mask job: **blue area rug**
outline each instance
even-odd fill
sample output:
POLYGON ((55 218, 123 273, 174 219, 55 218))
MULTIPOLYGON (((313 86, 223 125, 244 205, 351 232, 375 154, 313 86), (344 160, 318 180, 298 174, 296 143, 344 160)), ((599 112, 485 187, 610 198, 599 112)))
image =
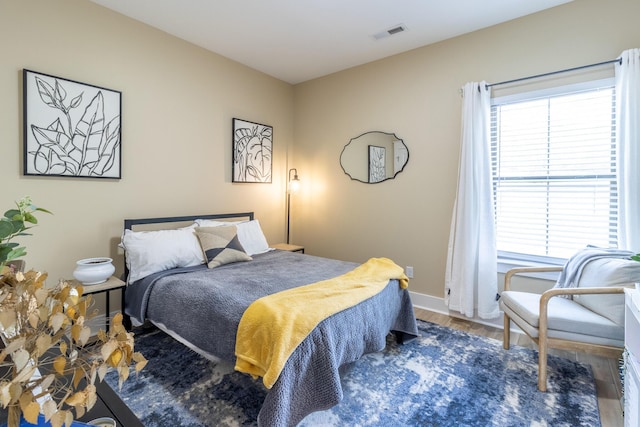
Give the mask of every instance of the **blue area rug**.
MULTIPOLYGON (((549 384, 547 393, 537 392, 537 352, 519 347, 504 351, 501 341, 477 336, 425 322, 418 321, 421 337, 405 345, 398 345, 391 337, 384 352, 368 355, 346 368, 343 377, 344 400, 330 410, 310 414, 300 425, 304 427, 319 426, 534 426, 600 426, 593 374, 588 366, 549 355, 549 384)), ((200 356, 160 331, 155 330, 136 335, 136 348, 149 359, 149 364, 138 376, 132 375, 118 393, 147 427, 255 426, 258 413, 266 393, 261 383, 234 371, 231 363, 213 362, 200 356)), ((106 380, 114 390, 118 389, 116 372, 110 372, 106 380)))

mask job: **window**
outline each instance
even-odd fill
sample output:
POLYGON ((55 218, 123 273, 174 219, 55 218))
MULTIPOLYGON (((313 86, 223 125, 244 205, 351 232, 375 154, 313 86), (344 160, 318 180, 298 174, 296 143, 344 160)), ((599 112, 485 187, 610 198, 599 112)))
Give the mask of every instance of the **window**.
POLYGON ((617 247, 617 197, 615 131, 615 97, 613 80, 606 80, 578 86, 559 88, 543 93, 532 93, 493 99, 491 113, 491 136, 493 187, 495 197, 497 246, 500 257, 548 262, 565 259, 587 245, 606 247, 617 247))

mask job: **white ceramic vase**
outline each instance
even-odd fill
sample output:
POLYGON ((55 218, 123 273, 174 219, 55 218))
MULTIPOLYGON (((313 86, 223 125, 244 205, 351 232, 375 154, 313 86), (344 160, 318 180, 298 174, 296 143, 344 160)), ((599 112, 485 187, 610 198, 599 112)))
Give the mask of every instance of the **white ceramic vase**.
POLYGON ((78 260, 76 268, 73 273, 74 277, 85 285, 91 285, 105 282, 115 271, 115 267, 112 263, 113 259, 105 257, 98 257, 94 258, 89 258, 78 260))

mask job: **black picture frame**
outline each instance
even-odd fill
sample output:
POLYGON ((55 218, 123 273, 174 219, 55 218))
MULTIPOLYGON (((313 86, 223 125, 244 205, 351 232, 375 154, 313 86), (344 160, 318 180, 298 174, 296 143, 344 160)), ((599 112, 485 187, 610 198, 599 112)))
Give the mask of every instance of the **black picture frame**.
POLYGON ((375 183, 380 182, 386 179, 386 148, 381 146, 369 145, 368 148, 368 175, 369 183, 375 183))
POLYGON ((272 173, 273 127, 270 126, 233 117, 232 124, 232 182, 237 183, 272 183, 272 173))
POLYGON ((23 74, 24 143, 23 164, 23 175, 89 178, 100 178, 121 179, 122 163, 121 136, 121 127, 122 93, 118 91, 25 69, 23 74))

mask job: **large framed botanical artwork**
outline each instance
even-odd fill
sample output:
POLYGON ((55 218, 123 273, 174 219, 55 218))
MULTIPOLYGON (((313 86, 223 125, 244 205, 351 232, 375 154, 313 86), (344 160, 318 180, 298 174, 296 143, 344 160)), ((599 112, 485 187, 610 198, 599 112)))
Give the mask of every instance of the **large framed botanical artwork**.
POLYGON ((233 155, 232 168, 232 182, 263 183, 272 183, 272 159, 273 137, 273 127, 244 120, 233 118, 233 127, 232 131, 233 139, 233 144, 232 151, 233 155))
POLYGON ((30 175, 121 179, 121 92, 25 69, 23 73, 24 143, 24 175, 30 175))

